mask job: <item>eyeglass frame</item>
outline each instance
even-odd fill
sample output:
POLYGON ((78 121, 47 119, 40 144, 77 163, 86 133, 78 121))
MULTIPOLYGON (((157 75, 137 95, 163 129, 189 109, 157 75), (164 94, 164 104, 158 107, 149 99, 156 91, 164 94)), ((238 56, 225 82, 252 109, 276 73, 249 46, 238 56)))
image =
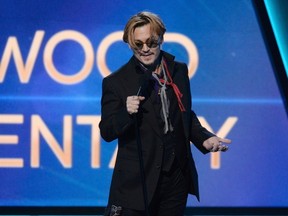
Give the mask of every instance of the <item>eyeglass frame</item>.
POLYGON ((145 41, 147 42, 143 42, 139 40, 136 41, 138 42, 134 42, 135 46, 135 49, 142 50, 144 46, 145 43, 146 45, 146 46, 150 48, 154 48, 158 47, 161 43, 161 38, 163 37, 158 37, 158 39, 157 40, 153 39, 153 37, 149 38, 145 41), (148 41, 151 40, 151 42, 148 41))

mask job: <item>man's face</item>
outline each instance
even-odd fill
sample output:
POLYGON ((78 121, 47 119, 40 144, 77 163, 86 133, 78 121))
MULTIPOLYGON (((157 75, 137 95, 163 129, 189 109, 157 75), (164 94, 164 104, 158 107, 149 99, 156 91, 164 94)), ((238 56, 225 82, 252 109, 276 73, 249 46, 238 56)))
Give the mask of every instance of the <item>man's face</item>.
POLYGON ((152 35, 150 31, 150 24, 149 24, 135 28, 134 33, 134 40, 135 44, 139 47, 132 47, 134 55, 139 61, 146 65, 150 65, 154 63, 154 62, 158 57, 160 53, 160 41, 161 43, 163 42, 159 40, 159 36, 152 35))

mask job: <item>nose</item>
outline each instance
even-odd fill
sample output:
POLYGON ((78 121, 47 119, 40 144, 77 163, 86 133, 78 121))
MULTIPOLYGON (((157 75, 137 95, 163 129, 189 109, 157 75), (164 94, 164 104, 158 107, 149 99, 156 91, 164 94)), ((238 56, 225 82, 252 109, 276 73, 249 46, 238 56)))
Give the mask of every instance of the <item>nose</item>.
POLYGON ((146 52, 149 51, 150 48, 148 47, 146 43, 144 43, 142 49, 142 51, 146 52))

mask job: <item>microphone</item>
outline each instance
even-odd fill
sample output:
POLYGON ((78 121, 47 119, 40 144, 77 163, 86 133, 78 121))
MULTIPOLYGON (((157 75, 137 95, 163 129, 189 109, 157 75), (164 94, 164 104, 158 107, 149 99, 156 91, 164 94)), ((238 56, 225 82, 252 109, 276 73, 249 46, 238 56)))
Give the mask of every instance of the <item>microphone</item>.
POLYGON ((141 84, 137 92, 136 96, 140 96, 141 91, 142 89, 142 87, 141 84))
MULTIPOLYGON (((146 214, 148 216, 149 216, 148 201, 147 189, 145 172, 144 167, 144 163, 142 150, 142 146, 140 130, 139 128, 140 122, 138 122, 137 113, 134 113, 133 116, 135 128, 135 132, 136 138, 137 148, 139 160, 140 172, 142 187, 143 197, 146 214)), ((149 80, 152 75, 152 71, 148 70, 150 71, 146 71, 144 75, 139 78, 139 84, 140 86, 137 92, 137 96, 144 96, 149 84, 149 80)))

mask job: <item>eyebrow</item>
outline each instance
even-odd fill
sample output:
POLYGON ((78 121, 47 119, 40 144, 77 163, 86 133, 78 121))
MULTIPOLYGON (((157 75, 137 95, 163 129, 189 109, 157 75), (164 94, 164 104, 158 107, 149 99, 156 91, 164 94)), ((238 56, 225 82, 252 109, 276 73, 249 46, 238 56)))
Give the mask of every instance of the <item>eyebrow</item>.
POLYGON ((156 40, 154 41, 158 40, 154 37, 149 37, 151 38, 146 39, 146 41, 138 40, 140 39, 135 39, 134 43, 135 42, 140 42, 145 43, 150 40, 156 40))

